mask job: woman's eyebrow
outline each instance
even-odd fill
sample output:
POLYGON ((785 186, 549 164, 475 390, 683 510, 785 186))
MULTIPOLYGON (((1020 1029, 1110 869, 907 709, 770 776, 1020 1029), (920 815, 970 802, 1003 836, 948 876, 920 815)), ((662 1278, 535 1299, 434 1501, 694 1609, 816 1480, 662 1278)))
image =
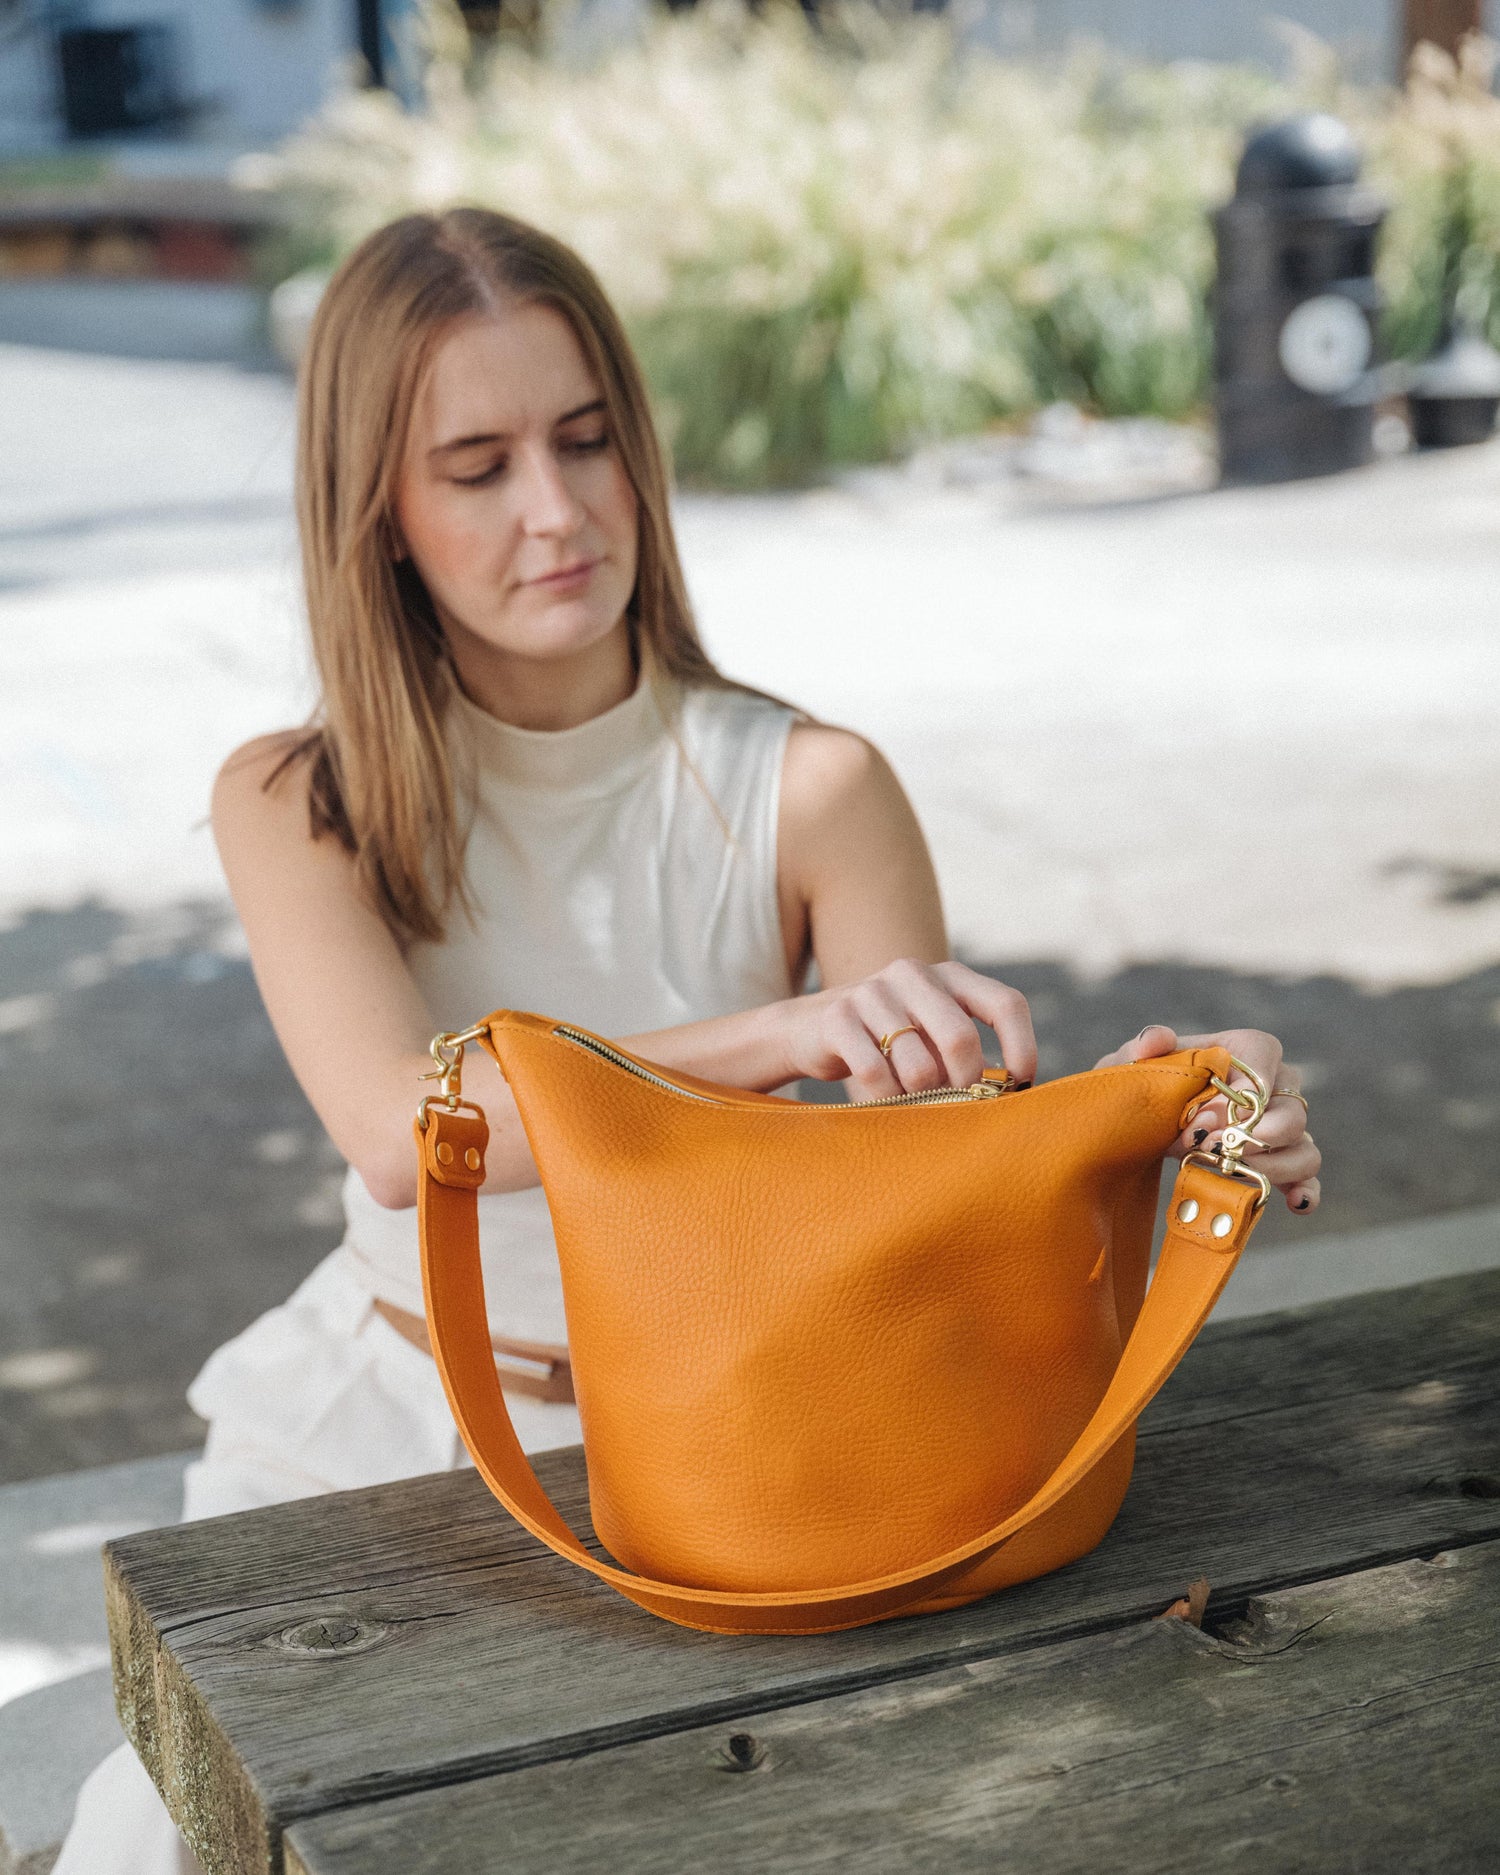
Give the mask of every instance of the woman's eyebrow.
MULTIPOLYGON (((436 446, 429 451, 429 458, 483 445, 508 442, 511 436, 508 432, 493 431, 477 433, 457 438, 436 446)), ((602 412, 606 409, 605 399, 597 398, 566 412, 554 421, 554 428, 562 427, 580 418, 602 412)))
POLYGON ((554 427, 560 427, 582 417, 597 414, 606 410, 606 400, 600 396, 567 412, 558 418, 554 427))

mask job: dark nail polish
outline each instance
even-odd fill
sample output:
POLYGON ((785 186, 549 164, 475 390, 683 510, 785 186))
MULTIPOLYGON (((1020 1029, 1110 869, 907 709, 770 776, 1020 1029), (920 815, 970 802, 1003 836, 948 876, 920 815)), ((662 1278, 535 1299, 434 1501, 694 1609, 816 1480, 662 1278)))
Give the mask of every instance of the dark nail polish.
POLYGON ((1203 1128, 1197 1130, 1194 1135, 1194 1148, 1201 1148, 1209 1133, 1209 1129, 1203 1128))
POLYGON ((1306 1197, 1299 1201, 1296 1207, 1297 1211, 1306 1211, 1310 1206, 1310 1199, 1306 1197))
POLYGON ((1012 1091, 1024 1091, 1031 1088, 1034 1083, 1030 1080, 1016 1082, 1012 1091))

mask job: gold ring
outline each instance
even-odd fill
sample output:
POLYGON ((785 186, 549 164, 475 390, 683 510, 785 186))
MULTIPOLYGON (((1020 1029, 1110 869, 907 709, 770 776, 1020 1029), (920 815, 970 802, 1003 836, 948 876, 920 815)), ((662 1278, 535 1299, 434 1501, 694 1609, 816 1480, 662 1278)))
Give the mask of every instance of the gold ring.
POLYGON ((1301 1103, 1306 1114, 1310 1112, 1308 1102, 1305 1096, 1298 1090, 1286 1088, 1274 1089, 1272 1098, 1291 1098, 1301 1103))
POLYGON ((885 1034, 878 1040, 878 1048, 883 1057, 889 1059, 892 1047, 895 1041, 905 1034, 918 1032, 917 1025, 906 1025, 906 1026, 885 1034))

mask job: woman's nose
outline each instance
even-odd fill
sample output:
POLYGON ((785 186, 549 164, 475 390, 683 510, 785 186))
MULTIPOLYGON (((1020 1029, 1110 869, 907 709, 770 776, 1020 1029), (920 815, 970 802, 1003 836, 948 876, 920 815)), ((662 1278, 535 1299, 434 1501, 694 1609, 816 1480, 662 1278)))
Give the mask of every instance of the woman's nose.
POLYGON ((561 464, 551 449, 540 448, 527 453, 524 471, 523 500, 523 524, 529 533, 539 536, 567 535, 576 531, 582 521, 584 512, 568 483, 561 464))

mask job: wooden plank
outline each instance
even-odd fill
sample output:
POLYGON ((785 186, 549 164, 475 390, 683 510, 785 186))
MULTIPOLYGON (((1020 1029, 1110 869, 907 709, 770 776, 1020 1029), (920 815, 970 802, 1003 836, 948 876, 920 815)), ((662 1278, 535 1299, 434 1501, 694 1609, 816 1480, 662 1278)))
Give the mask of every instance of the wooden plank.
MULTIPOLYGON (((1492 1273, 1298 1313, 1275 1336, 1261 1317, 1203 1338, 1143 1429, 1135 1486, 1103 1546, 1064 1572, 956 1613, 808 1640, 732 1639, 691 1634, 651 1619, 545 1552, 513 1525, 471 1474, 436 1477, 127 1538, 109 1547, 107 1576, 121 1705, 130 1733, 209 1869, 275 1870, 281 1829, 301 1816, 712 1722, 1135 1621, 1158 1610, 1201 1572, 1225 1595, 1240 1596, 1500 1534, 1500 1486, 1483 1483, 1500 1469, 1500 1278, 1492 1273), (317 1648, 284 1637, 321 1620, 353 1644, 317 1648)), ((577 1454, 553 1454, 541 1468, 569 1514, 579 1517, 585 1493, 577 1454)))
POLYGON ((1202 1424, 1257 1411, 1362 1392, 1373 1384, 1399 1388, 1424 1384, 1433 1376, 1485 1375, 1500 1371, 1500 1268, 1310 1306, 1209 1325, 1142 1421, 1142 1433, 1202 1424))
POLYGON ((1150 1875, 1200 1875, 1205 1868, 1338 1871, 1489 1870, 1500 1864, 1500 1543, 1275 1593, 1214 1633, 1165 1620, 767 1715, 732 1749, 726 1727, 704 1729, 305 1821, 289 1832, 288 1875, 429 1875, 500 1866, 554 1870, 649 1869, 656 1875, 716 1870, 1023 1871, 1033 1875, 1106 1869, 1150 1875))

